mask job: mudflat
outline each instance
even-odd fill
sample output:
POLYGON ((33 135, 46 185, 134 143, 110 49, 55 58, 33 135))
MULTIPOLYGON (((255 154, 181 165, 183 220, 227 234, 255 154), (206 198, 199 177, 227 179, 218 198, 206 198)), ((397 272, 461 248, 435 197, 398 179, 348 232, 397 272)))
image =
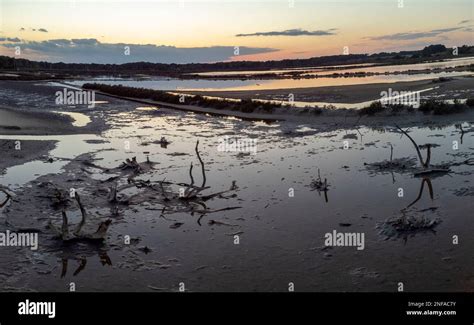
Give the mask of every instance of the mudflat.
POLYGON ((48 112, 30 112, 10 109, 8 108, 0 107, 0 133, 6 135, 14 134, 31 135, 37 135, 60 134, 74 133, 75 128, 71 124, 71 118, 48 112))

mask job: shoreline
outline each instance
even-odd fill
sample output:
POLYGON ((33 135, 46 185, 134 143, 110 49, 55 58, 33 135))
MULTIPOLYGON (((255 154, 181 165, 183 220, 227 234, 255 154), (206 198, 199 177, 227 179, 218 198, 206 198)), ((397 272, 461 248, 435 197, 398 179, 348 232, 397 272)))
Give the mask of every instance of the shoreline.
POLYGON ((313 102, 343 103, 354 104, 366 102, 380 98, 380 92, 386 91, 390 88, 394 91, 418 91, 433 87, 440 87, 429 91, 425 95, 433 95, 437 93, 441 90, 450 91, 458 89, 463 89, 470 90, 471 97, 474 97, 474 77, 454 77, 447 81, 443 82, 436 82, 437 78, 412 81, 406 81, 391 83, 377 83, 339 86, 310 87, 306 88, 284 88, 278 89, 211 91, 179 91, 185 94, 237 99, 251 99, 278 100, 287 99, 291 93, 294 97, 294 101, 307 102, 309 106, 313 102))
MULTIPOLYGON (((380 126, 380 123, 389 120, 399 123, 407 122, 424 123, 455 121, 465 120, 473 118, 473 110, 467 107, 462 111, 455 111, 438 115, 410 109, 396 110, 387 109, 373 114, 367 113, 363 114, 364 110, 352 108, 334 108, 279 106, 275 105, 272 112, 266 112, 261 108, 257 108, 250 112, 245 112, 237 107, 233 109, 217 108, 202 106, 198 106, 194 104, 179 104, 154 100, 146 96, 154 97, 153 90, 145 89, 146 93, 142 95, 133 95, 136 97, 128 97, 120 95, 120 93, 139 92, 143 89, 131 87, 125 87, 116 89, 107 85, 95 84, 89 84, 85 89, 93 90, 100 95, 159 107, 204 114, 233 117, 245 120, 251 120, 272 122, 277 121, 287 121, 303 123, 310 123, 314 125, 340 124, 335 120, 339 119, 348 124, 357 125, 363 116, 367 126, 374 125, 380 126), (112 93, 104 92, 100 87, 109 87, 112 93)), ((448 88, 456 87, 459 82, 469 85, 474 82, 474 78, 458 80, 450 80, 444 83, 451 83, 448 85, 444 84, 430 91, 442 91, 448 88)), ((396 84, 385 84, 381 86, 377 84, 372 84, 368 86, 356 86, 359 88, 380 90, 387 85, 396 89, 404 85, 396 84)), ((429 84, 433 89, 433 82, 429 81, 411 83, 410 85, 425 89, 429 84)), ((348 86, 334 87, 338 91, 343 90, 348 86)), ((180 93, 173 93, 177 98, 180 93)), ((155 91, 159 93, 168 93, 163 91, 155 91)), ((212 101, 204 104, 212 105, 212 101)), ((191 103, 195 99, 191 98, 191 103)))
MULTIPOLYGON (((243 120, 272 122, 285 121, 303 124, 310 124, 315 127, 323 129, 354 127, 354 125, 377 126, 399 124, 409 125, 431 123, 439 123, 444 124, 462 121, 474 120, 474 111, 469 109, 463 112, 445 115, 437 115, 427 114, 417 111, 410 112, 406 110, 399 112, 384 111, 371 116, 361 116, 358 109, 333 109, 323 108, 317 112, 311 108, 277 106, 272 113, 256 110, 250 113, 228 109, 219 109, 190 105, 168 103, 146 99, 125 97, 96 91, 96 94, 100 97, 117 99, 104 106, 99 106, 94 110, 73 110, 72 112, 81 113, 91 119, 90 123, 85 126, 79 127, 73 125, 73 119, 62 112, 46 111, 34 108, 13 108, 0 103, 0 135, 56 135, 79 134, 99 134, 107 129, 109 114, 113 114, 119 106, 122 111, 134 110, 130 102, 154 106, 165 109, 224 117, 235 117, 243 120), (96 116, 100 109, 101 118, 96 116)), ((349 86, 320 87, 319 95, 328 92, 343 92, 355 98, 359 96, 367 96, 368 93, 389 87, 396 90, 408 85, 412 88, 424 88, 428 86, 439 85, 438 91, 444 91, 458 87, 461 82, 464 86, 473 84, 472 90, 474 93, 474 78, 462 78, 440 83, 434 83, 430 80, 419 82, 376 84, 349 86), (358 92, 362 89, 366 90, 358 92)), ((22 83, 14 88, 22 93, 35 90, 42 91, 51 89, 52 93, 56 87, 37 85, 31 82, 22 83)), ((294 94, 298 93, 302 89, 294 89, 294 94)), ((245 92, 246 96, 254 92, 245 92)), ((66 81, 63 86, 70 86, 66 81)))
POLYGON ((0 176, 4 174, 7 169, 11 167, 24 164, 31 161, 46 159, 50 151, 54 149, 56 146, 57 141, 53 140, 20 140, 22 141, 14 140, 0 139, 0 147, 3 154, 9 158, 0 160, 0 176))
POLYGON ((0 106, 0 134, 7 135, 61 135, 77 133, 77 128, 72 125, 73 119, 66 115, 57 114, 52 112, 28 111, 21 109, 17 109, 9 107, 0 106))

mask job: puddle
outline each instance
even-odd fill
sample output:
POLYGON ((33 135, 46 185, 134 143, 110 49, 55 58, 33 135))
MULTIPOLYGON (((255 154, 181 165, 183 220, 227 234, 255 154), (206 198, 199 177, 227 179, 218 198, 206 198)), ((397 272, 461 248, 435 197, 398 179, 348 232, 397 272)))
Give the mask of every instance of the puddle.
POLYGON ((56 113, 69 116, 73 119, 72 125, 78 127, 83 127, 87 125, 91 122, 91 120, 87 115, 80 113, 74 112, 54 111, 52 112, 56 113))

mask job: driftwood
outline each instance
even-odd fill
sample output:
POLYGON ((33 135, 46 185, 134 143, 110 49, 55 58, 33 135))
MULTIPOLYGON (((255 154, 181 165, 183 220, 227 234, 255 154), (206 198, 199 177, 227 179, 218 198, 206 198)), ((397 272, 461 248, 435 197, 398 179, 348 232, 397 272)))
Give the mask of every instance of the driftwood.
POLYGON ((329 185, 326 178, 325 177, 324 182, 322 181, 320 173, 320 169, 318 167, 318 177, 317 179, 312 181, 310 185, 310 186, 313 190, 317 190, 319 195, 322 191, 323 193, 324 191, 325 201, 328 202, 328 197, 327 193, 329 190, 329 185))
POLYGON ((410 135, 406 131, 402 129, 396 124, 397 129, 401 132, 411 141, 414 146, 418 156, 420 163, 422 167, 422 170, 417 171, 413 174, 416 176, 425 176, 433 174, 448 173, 450 172, 450 169, 443 166, 437 166, 431 167, 431 143, 424 146, 427 150, 426 160, 423 160, 422 153, 421 155, 420 147, 410 135))
POLYGON ((155 143, 160 144, 161 147, 163 148, 167 148, 167 147, 171 142, 166 139, 165 137, 161 137, 161 139, 155 143))
POLYGON ((63 209, 61 213, 62 215, 62 225, 60 230, 55 227, 52 223, 50 225, 54 232, 55 231, 58 237, 64 241, 74 241, 78 240, 95 241, 101 241, 105 239, 108 228, 112 221, 109 219, 105 221, 100 223, 96 231, 91 233, 87 233, 82 231, 82 229, 87 221, 88 214, 82 203, 79 195, 76 191, 75 198, 80 209, 82 218, 80 222, 72 232, 70 231, 68 222, 68 218, 65 210, 63 209))
MULTIPOLYGON (((211 188, 207 185, 207 181, 205 163, 202 158, 199 149, 199 139, 195 146, 195 154, 200 164, 200 168, 202 176, 202 181, 200 185, 196 185, 196 180, 193 174, 195 165, 191 164, 189 170, 190 183, 178 183, 170 182, 165 179, 161 181, 141 180, 133 178, 139 174, 143 175, 152 168, 154 163, 148 160, 143 163, 138 163, 135 157, 128 159, 118 167, 109 169, 103 168, 87 161, 81 163, 88 166, 102 170, 106 173, 114 173, 119 172, 122 176, 114 176, 100 183, 105 183, 114 182, 105 189, 98 189, 95 193, 108 193, 105 198, 105 203, 111 206, 111 215, 115 216, 119 216, 119 206, 123 206, 136 205, 145 202, 160 204, 161 217, 164 217, 165 211, 167 214, 176 213, 189 213, 193 216, 195 212, 203 216, 207 214, 236 209, 241 207, 226 207, 218 209, 211 209, 206 206, 205 202, 217 198, 231 198, 236 194, 225 196, 226 193, 239 189, 234 180, 229 189, 208 194, 203 193, 211 188), (121 178, 128 175, 121 172, 125 170, 133 173, 127 179, 127 183, 122 185, 119 184, 121 178), (133 194, 127 195, 122 194, 121 192, 130 188, 136 189, 133 194), (177 186, 179 187, 179 194, 172 188, 177 186)), ((145 209, 152 210, 158 209, 148 205, 145 209)))
POLYGON ((201 166, 202 178, 202 184, 200 187, 194 186, 194 178, 192 173, 193 169, 193 165, 191 161, 191 163, 189 173, 191 181, 189 185, 186 185, 186 188, 183 196, 180 196, 180 199, 185 200, 189 200, 194 199, 203 191, 209 188, 210 187, 206 187, 206 180, 205 165, 200 155, 198 147, 199 145, 199 140, 197 140, 195 148, 196 155, 199 161, 201 166))
POLYGON ((0 187, 0 192, 4 193, 6 197, 4 201, 0 203, 0 208, 3 208, 10 200, 12 196, 5 190, 1 188, 0 187))
POLYGON ((463 124, 457 124, 456 123, 455 128, 460 130, 461 135, 460 136, 460 141, 462 145, 463 143, 463 139, 465 134, 467 133, 474 132, 474 129, 472 127, 468 129, 464 129, 462 125, 463 124))

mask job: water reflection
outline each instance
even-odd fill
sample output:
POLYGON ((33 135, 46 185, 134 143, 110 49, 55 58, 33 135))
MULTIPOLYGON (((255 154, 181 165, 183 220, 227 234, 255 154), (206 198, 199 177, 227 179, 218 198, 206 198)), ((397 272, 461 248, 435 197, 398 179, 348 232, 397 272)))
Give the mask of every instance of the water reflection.
MULTIPOLYGON (((61 278, 63 278, 67 275, 68 269, 69 260, 76 261, 78 262, 78 265, 74 271, 72 276, 76 276, 86 268, 87 262, 87 257, 83 256, 73 257, 61 257, 61 278)), ((112 266, 112 262, 110 258, 105 250, 99 250, 97 253, 99 259, 102 266, 112 266)), ((68 252, 63 252, 62 256, 63 255, 67 255, 68 252)))
MULTIPOLYGON (((279 79, 257 80, 209 80, 205 79, 191 80, 174 79, 137 81, 133 80, 116 80, 100 81, 101 83, 111 85, 121 85, 129 87, 134 87, 170 91, 232 91, 261 90, 270 90, 294 88, 307 88, 331 86, 340 86, 379 83, 390 83, 408 81, 415 81, 432 79, 440 77, 455 77, 472 75, 472 72, 466 71, 451 72, 406 74, 376 75, 361 77, 343 77, 337 78, 325 76, 314 79, 279 79)), ((93 83, 98 81, 93 79, 79 80, 72 82, 79 87, 86 83, 93 83)))
POLYGON ((402 211, 408 209, 415 204, 421 199, 423 192, 425 183, 427 183, 430 197, 432 201, 434 199, 434 195, 432 183, 430 178, 426 176, 425 175, 422 179, 420 188, 419 193, 416 199, 411 203, 404 209, 402 209, 402 211))
POLYGON ((427 185, 430 199, 434 201, 434 191, 430 177, 424 176, 421 180, 419 192, 415 200, 408 204, 407 206, 400 210, 400 215, 395 216, 378 225, 381 229, 380 233, 388 238, 402 238, 405 245, 407 244, 409 237, 413 237, 417 234, 422 233, 429 233, 436 234, 435 228, 441 223, 441 219, 436 214, 438 207, 430 207, 423 209, 414 208, 414 205, 419 202, 424 192, 425 184, 427 185))

